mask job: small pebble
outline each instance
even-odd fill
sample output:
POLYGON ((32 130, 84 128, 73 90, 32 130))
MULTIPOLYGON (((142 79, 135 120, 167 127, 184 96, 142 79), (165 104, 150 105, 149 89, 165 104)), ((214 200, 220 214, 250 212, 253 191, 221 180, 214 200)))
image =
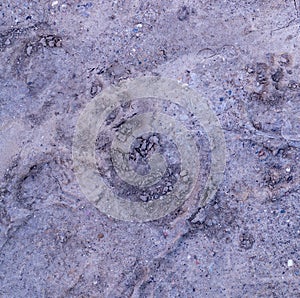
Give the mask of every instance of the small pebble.
POLYGON ((55 42, 52 40, 48 42, 49 47, 54 47, 55 46, 55 42))
POLYGON ((254 68, 249 65, 246 66, 246 71, 250 74, 254 73, 255 72, 254 68))
POLYGON ((32 46, 28 46, 26 49, 26 52, 28 56, 32 53, 33 47, 32 46))
POLYGON ((188 174, 187 170, 184 170, 180 172, 180 176, 183 177, 188 175, 188 174))
POLYGON ((280 58, 279 62, 281 65, 285 65, 289 64, 290 61, 289 56, 289 55, 285 53, 286 54, 282 54, 280 58))
POLYGON ((159 138, 158 137, 154 135, 154 136, 151 137, 150 140, 151 141, 155 144, 159 144, 159 138))
POLYGON ((146 202, 148 199, 149 198, 145 195, 141 195, 140 198, 143 202, 146 202))

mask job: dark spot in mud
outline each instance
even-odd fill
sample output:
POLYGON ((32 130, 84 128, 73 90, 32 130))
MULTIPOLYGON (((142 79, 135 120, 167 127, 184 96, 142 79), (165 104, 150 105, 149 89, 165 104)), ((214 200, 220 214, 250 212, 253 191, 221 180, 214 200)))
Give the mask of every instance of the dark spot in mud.
POLYGON ((214 238, 220 240, 225 238, 227 243, 231 241, 229 232, 230 228, 234 229, 236 227, 237 215, 237 209, 229 206, 227 202, 222 199, 219 193, 217 196, 212 202, 208 203, 205 207, 200 209, 197 214, 193 216, 190 220, 192 228, 192 234, 198 231, 202 231, 206 236, 210 238, 214 238))
POLYGON ((256 81, 260 84, 266 84, 268 81, 268 77, 267 79, 268 73, 268 65, 265 63, 257 63, 256 70, 256 81))
POLYGON ((192 12, 190 8, 186 6, 182 6, 182 8, 181 6, 177 12, 177 18, 181 21, 185 21, 189 20, 190 15, 192 12))
POLYGON ((51 35, 45 35, 41 36, 40 42, 43 46, 51 48, 58 48, 62 47, 62 37, 49 34, 51 35))
POLYGON ((90 88, 90 94, 92 98, 96 96, 96 95, 102 91, 103 87, 102 83, 98 81, 94 81, 96 82, 93 82, 90 88))
POLYGON ((282 79, 284 75, 283 74, 283 70, 284 69, 280 68, 276 70, 276 72, 271 75, 271 77, 274 82, 278 82, 282 79))
POLYGON ((281 55, 279 59, 279 64, 283 66, 287 66, 290 65, 291 59, 290 55, 287 53, 285 53, 281 55))
POLYGON ((248 250, 252 248, 254 244, 255 240, 253 235, 251 233, 247 232, 243 232, 239 237, 239 246, 243 249, 248 250))
POLYGON ((46 101, 43 105, 38 111, 38 112, 27 115, 26 117, 33 126, 38 125, 40 125, 46 121, 51 115, 51 108, 53 107, 54 103, 54 101, 46 101))

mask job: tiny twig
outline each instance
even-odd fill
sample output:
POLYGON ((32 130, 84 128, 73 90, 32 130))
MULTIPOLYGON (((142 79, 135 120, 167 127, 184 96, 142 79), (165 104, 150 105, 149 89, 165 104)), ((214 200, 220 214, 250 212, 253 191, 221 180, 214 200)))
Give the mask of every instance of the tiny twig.
POLYGON ((271 30, 270 34, 272 37, 273 33, 274 32, 279 31, 287 28, 295 21, 298 19, 296 18, 294 18, 285 25, 281 27, 271 30))
POLYGON ((297 2, 297 0, 294 0, 294 5, 296 12, 298 18, 299 16, 299 12, 297 2))

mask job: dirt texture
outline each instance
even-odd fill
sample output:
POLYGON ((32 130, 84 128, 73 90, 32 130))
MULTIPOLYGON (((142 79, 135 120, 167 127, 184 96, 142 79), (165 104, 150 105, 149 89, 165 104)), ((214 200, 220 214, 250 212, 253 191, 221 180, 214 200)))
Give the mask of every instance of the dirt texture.
MULTIPOLYGON (((46 0, 36 1, 3 0, 0 4, 0 297, 103 297, 114 298, 137 297, 252 297, 300 298, 300 33, 300 0, 262 0, 156 1, 118 0, 112 1, 46 0), (193 131, 200 165, 197 189, 174 211, 156 220, 142 222, 118 220, 101 211, 82 191, 74 166, 73 148, 77 122, 85 108, 107 90, 144 77, 165 78, 175 81, 181 86, 198 93, 200 98, 208 102, 222 129, 226 146, 226 165, 221 182, 213 197, 201 204, 203 190, 212 162, 212 150, 206 130, 202 128, 187 107, 172 104, 167 98, 158 103, 152 99, 151 112, 165 109, 166 116, 182 122, 193 131)), ((125 122, 150 109, 146 102, 127 101, 125 92, 123 101, 106 116, 105 127, 95 137, 95 158, 99 173, 105 184, 121 199, 127 202, 147 204, 171 193, 185 176, 180 146, 188 144, 183 140, 179 146, 169 134, 146 131, 137 136, 131 144, 128 160, 129 167, 140 176, 151 173, 151 161, 159 167, 163 161, 156 156, 163 156, 165 171, 160 180, 144 188, 131 184, 120 177, 110 156, 113 140, 125 122)))

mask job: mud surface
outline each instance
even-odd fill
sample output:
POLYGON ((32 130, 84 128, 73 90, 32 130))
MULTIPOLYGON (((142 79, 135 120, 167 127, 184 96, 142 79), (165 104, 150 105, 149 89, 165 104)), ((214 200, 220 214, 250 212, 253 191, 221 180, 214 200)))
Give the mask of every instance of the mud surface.
MULTIPOLYGON (((136 1, 13 1, 0 2, 0 297, 251 297, 300 297, 300 288, 300 116, 299 1, 259 1, 136 1), (222 127, 226 144, 226 167, 223 180, 214 197, 203 206, 196 205, 211 164, 211 153, 205 129, 200 128, 194 136, 201 166, 198 189, 187 201, 165 217, 149 222, 128 222, 115 219, 100 211, 83 193, 76 178, 72 155, 72 149, 77 120, 86 106, 110 87, 144 76, 173 79, 186 88, 191 88, 208 101, 222 127)), ((150 173, 149 159, 158 153, 164 157, 167 169, 160 181, 145 189, 131 185, 119 177, 109 153, 114 136, 124 121, 147 109, 146 102, 135 106, 127 102, 125 96, 123 104, 106 118, 106 131, 100 130, 95 141, 95 157, 99 172, 108 187, 124 201, 148 203, 172 192, 182 175, 179 148, 170 136, 155 132, 140 134, 130 146, 129 166, 141 176, 150 173)), ((194 128, 198 125, 184 108, 173 107, 168 113, 194 128)))

